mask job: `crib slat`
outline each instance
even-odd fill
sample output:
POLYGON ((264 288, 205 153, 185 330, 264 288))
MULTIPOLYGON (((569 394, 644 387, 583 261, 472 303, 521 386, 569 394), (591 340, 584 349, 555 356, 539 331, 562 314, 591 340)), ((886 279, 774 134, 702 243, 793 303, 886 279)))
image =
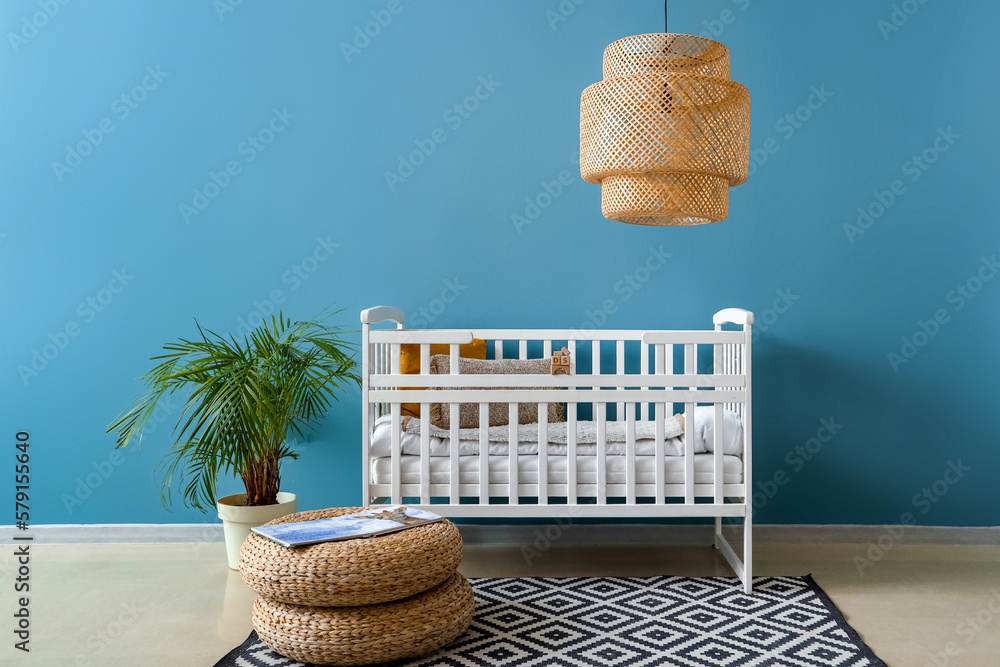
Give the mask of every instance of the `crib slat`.
MULTIPOLYGON (((384 345, 374 344, 370 344, 369 349, 373 352, 374 358, 374 375, 389 373, 389 370, 385 366, 384 358, 385 354, 384 345)), ((383 408, 382 404, 375 403, 375 420, 383 415, 383 408)))
POLYGON ((401 503, 400 487, 401 481, 401 404, 395 401, 391 406, 391 450, 390 454, 391 462, 391 494, 390 503, 401 503))
MULTIPOLYGON (((567 503, 574 506, 577 502, 577 431, 576 427, 577 417, 577 402, 568 402, 567 408, 567 503)), ((568 341, 572 344, 575 341, 568 341)))
MULTIPOLYGON (((665 478, 664 464, 666 403, 660 402, 655 404, 655 448, 654 457, 656 494, 654 503, 661 504, 665 503, 664 484, 665 478)), ((655 366, 654 370, 656 374, 664 374, 664 345, 658 344, 655 348, 654 362, 655 366)))
POLYGON ((518 440, 517 436, 518 414, 519 403, 509 403, 509 438, 508 457, 509 455, 508 491, 508 501, 509 505, 513 506, 518 504, 518 486, 519 482, 518 467, 518 440))
MULTIPOLYGON (((594 339, 591 345, 592 349, 591 354, 591 376, 598 376, 602 374, 601 365, 601 341, 594 339)), ((591 417, 596 421, 596 410, 598 410, 598 404, 592 403, 592 409, 594 416, 591 417)), ((607 411, 606 403, 600 403, 600 410, 607 411)), ((591 381, 594 382, 594 388, 598 387, 597 378, 592 378, 591 381)))
POLYGON ((419 475, 420 483, 420 503, 426 505, 430 503, 430 453, 429 449, 430 403, 420 403, 420 471, 419 475))
POLYGON ((538 451, 537 455, 538 463, 538 504, 543 505, 548 504, 548 454, 547 450, 548 444, 547 430, 548 424, 548 403, 540 403, 538 406, 538 451))
MULTIPOLYGON (((684 503, 689 504, 694 504, 694 438, 693 434, 695 429, 695 402, 685 402, 684 454, 685 462, 684 485, 685 490, 684 503)), ((695 349, 695 344, 685 344, 684 348, 685 354, 685 374, 697 373, 695 349)))
MULTIPOLYGON (((734 362, 735 350, 735 345, 727 342, 726 347, 726 352, 725 357, 726 367, 730 373, 734 373, 735 366, 734 362)), ((736 409, 736 403, 729 403, 729 409, 736 409)))
POLYGON ((489 441, 488 437, 489 415, 489 403, 479 403, 479 501, 481 505, 489 505, 489 441))
POLYGON ((460 440, 459 435, 459 404, 455 403, 451 403, 449 407, 450 413, 449 462, 449 503, 456 504, 460 503, 459 484, 459 477, 460 473, 459 460, 459 444, 460 440))
MULTIPOLYGON (((674 344, 664 344, 664 374, 672 375, 674 372, 674 344)), ((668 403, 667 414, 674 415, 674 407, 673 403, 668 403)), ((664 389, 673 389, 673 386, 668 386, 664 389)))
MULTIPOLYGON (((430 374, 430 344, 420 344, 420 374, 430 374)), ((421 413, 422 416, 425 413, 421 413)))
POLYGON ((551 339, 547 339, 543 341, 543 357, 552 357, 552 351, 553 343, 551 339))
POLYGON ((519 342, 519 359, 527 359, 527 340, 522 338, 519 342))
POLYGON ((399 344, 391 344, 391 364, 392 374, 401 374, 401 356, 400 358, 401 348, 399 344))
MULTIPOLYGON (((649 345, 645 343, 640 343, 640 375, 649 375, 649 345)), ((653 405, 648 403, 639 403, 640 414, 636 417, 641 420, 642 418, 642 412, 645 411, 648 419, 653 419, 653 405)))
POLYGON ((596 403, 595 406, 597 429, 597 504, 602 505, 607 504, 607 496, 606 481, 607 469, 606 452, 607 448, 606 437, 607 407, 607 403, 596 403))
POLYGON ((714 503, 723 503, 723 431, 724 423, 723 419, 724 411, 724 406, 720 403, 716 403, 714 407, 714 436, 713 440, 714 452, 713 458, 714 472, 713 482, 714 486, 714 503))
MULTIPOLYGON (((747 375, 747 366, 745 358, 745 354, 746 348, 744 344, 737 344, 738 353, 740 364, 739 363, 738 373, 742 375, 747 375)), ((743 415, 744 404, 738 406, 740 411, 739 414, 743 415)))
POLYGON ((627 409, 626 436, 626 495, 625 502, 628 506, 636 504, 636 481, 635 468, 636 464, 635 441, 635 427, 636 409, 627 409))
MULTIPOLYGON (((625 340, 618 340, 616 343, 616 371, 619 376, 625 374, 625 340)), ((626 419, 623 402, 616 402, 616 421, 622 422, 626 419)), ((618 387, 618 389, 624 389, 624 387, 618 387)))
MULTIPOLYGON (((723 343, 722 348, 722 367, 724 373, 733 371, 733 347, 731 343, 723 343)), ((733 407, 732 403, 727 403, 726 407, 732 411, 733 407)), ((719 325, 720 330, 723 325, 719 325)))
MULTIPOLYGON (((460 473, 459 464, 459 430, 460 424, 458 403, 451 403, 449 406, 450 414, 449 418, 450 424, 449 451, 449 503, 454 504, 460 503, 459 480, 460 473)), ((459 375, 459 360, 460 350, 459 345, 454 343, 449 346, 450 359, 449 357, 450 374, 459 375)))

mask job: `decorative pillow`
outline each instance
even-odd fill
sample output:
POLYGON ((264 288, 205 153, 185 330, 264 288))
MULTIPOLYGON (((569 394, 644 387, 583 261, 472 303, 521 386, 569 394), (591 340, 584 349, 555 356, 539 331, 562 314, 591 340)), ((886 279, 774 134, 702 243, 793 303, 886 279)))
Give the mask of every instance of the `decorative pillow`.
MULTIPOLYGON (((497 359, 491 360, 459 359, 459 374, 530 374, 549 375, 552 361, 548 358, 523 360, 513 359, 497 359)), ((459 428, 479 428, 479 403, 461 403, 459 411, 459 428)), ((450 429, 450 404, 432 403, 430 410, 430 420, 433 425, 445 429, 450 429)), ((507 403, 489 403, 489 426, 500 426, 509 424, 509 407, 507 403)), ((520 403, 518 407, 518 420, 520 424, 538 423, 538 403, 520 403)), ((448 374, 450 370, 450 358, 446 355, 436 355, 431 358, 430 370, 431 374, 448 374)), ((565 421, 563 405, 557 403, 548 403, 548 419, 549 423, 565 421)))
MULTIPOLYGON (((400 354, 400 366, 402 374, 420 374, 420 344, 402 344, 400 354)), ((463 358, 485 360, 487 355, 487 340, 474 338, 471 344, 463 344, 459 346, 459 355, 463 358)), ((401 415, 420 418, 420 403, 402 403, 401 408, 401 415)), ((447 359, 450 352, 450 344, 430 344, 430 355, 444 355, 447 359)), ((405 389, 419 389, 415 387, 405 389)))

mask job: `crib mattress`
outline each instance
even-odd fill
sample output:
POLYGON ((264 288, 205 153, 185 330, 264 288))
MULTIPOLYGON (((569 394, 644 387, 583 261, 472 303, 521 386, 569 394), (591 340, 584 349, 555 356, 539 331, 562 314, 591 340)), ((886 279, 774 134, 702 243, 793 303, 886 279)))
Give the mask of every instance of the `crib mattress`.
MULTIPOLYGON (((695 484, 714 484, 714 454, 695 454, 694 458, 695 484)), ((518 455, 518 481, 522 484, 538 484, 538 455, 518 455)), ((459 481, 463 484, 479 484, 480 461, 478 456, 459 456, 459 481)), ((577 484, 597 484, 597 456, 577 456, 577 484)), ((606 461, 606 484, 626 484, 626 456, 607 456, 606 461)), ((509 456, 489 456, 489 484, 506 484, 509 480, 509 456)), ((420 456, 401 455, 401 484, 420 484, 420 456)), ((450 459, 446 457, 430 457, 430 484, 450 484, 450 459)), ((547 460, 549 484, 567 484, 567 456, 549 456, 547 460)), ((655 456, 636 456, 636 484, 655 484, 655 456)), ((684 484, 684 457, 664 457, 665 484, 684 484)), ((742 460, 736 456, 724 455, 723 460, 723 483, 738 484, 742 482, 742 460)), ((372 484, 391 484, 391 457, 372 458, 372 484)))

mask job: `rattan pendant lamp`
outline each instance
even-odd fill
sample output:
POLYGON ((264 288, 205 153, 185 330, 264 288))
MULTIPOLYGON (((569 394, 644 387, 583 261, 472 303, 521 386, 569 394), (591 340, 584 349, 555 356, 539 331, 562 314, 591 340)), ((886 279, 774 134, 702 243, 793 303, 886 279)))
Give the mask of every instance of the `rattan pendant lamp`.
POLYGON ((581 96, 581 173, 584 180, 602 185, 602 213, 608 219, 640 225, 691 225, 718 222, 728 217, 728 188, 746 182, 749 163, 750 96, 746 88, 730 79, 729 51, 724 45, 702 36, 664 33, 631 36, 611 43, 604 51, 603 80, 586 87, 581 96))

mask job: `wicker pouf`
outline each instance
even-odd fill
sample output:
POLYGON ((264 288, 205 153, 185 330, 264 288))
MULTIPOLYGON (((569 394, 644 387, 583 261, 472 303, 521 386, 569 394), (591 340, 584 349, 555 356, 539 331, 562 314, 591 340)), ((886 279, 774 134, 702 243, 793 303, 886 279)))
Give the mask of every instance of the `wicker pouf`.
POLYGON ((456 572, 443 583, 425 592, 397 601, 358 607, 316 607, 288 604, 258 596, 253 611, 253 625, 262 641, 281 655, 307 663, 338 665, 359 665, 384 662, 417 656, 444 646, 459 637, 470 624, 475 607, 472 588, 464 576, 456 572))
MULTIPOLYGON (((370 605, 402 599, 436 586, 454 574, 462 558, 462 541, 457 526, 446 520, 372 538, 329 542, 294 548, 284 547, 253 533, 244 541, 238 567, 245 583, 260 594, 277 602, 322 607, 336 607, 370 605)), ((271 521, 267 525, 325 518, 358 512, 364 508, 334 508, 296 513, 271 521)))

